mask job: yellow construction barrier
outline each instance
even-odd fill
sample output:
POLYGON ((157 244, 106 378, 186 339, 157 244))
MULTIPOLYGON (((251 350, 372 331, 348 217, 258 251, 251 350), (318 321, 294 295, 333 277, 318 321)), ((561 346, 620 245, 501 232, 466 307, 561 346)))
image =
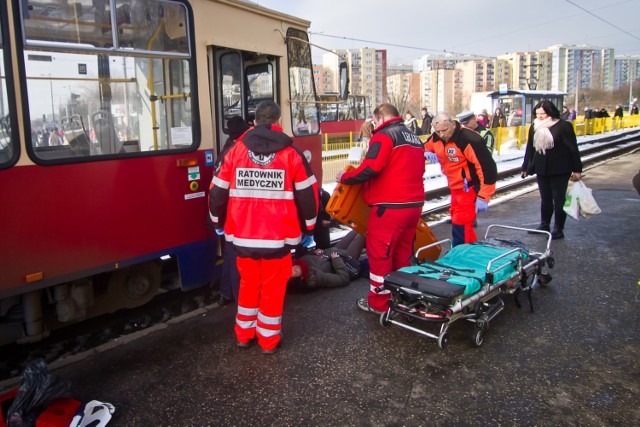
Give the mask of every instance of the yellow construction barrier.
MULTIPOLYGON (((324 134, 323 154, 323 174, 325 183, 334 181, 337 172, 343 170, 348 163, 348 153, 343 153, 359 142, 354 141, 353 132, 336 134, 324 134), (332 151, 341 152, 335 155, 326 155, 332 151)), ((584 119, 584 116, 578 116, 576 120, 572 122, 577 136, 599 135, 624 129, 640 127, 640 115, 625 116, 621 119, 612 117, 604 118, 584 119)), ((522 126, 491 128, 492 133, 496 139, 495 152, 499 156, 502 149, 515 148, 519 149, 526 144, 530 125, 522 126)), ((423 135, 418 138, 425 142, 428 136, 423 135)))

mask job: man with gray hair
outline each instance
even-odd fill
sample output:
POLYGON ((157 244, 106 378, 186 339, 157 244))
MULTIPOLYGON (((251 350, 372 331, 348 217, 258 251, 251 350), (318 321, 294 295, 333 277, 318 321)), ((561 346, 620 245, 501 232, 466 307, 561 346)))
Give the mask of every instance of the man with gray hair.
POLYGON ((495 185, 497 177, 497 170, 495 162, 486 147, 483 138, 475 131, 465 128, 446 113, 439 113, 434 119, 433 123, 434 133, 424 145, 426 158, 432 161, 436 160, 440 163, 443 174, 447 177, 448 184, 451 194, 452 241, 454 246, 459 244, 475 242, 477 238, 473 226, 477 212, 487 211, 490 198, 495 191, 495 185))

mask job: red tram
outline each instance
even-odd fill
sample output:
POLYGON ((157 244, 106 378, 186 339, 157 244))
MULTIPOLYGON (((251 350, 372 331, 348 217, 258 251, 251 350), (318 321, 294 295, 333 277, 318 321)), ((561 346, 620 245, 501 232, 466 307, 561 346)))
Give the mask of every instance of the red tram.
POLYGON ((284 131, 294 136, 295 145, 306 154, 318 179, 321 183, 321 140, 318 127, 299 130, 299 121, 319 122, 307 32, 310 22, 238 0, 80 0, 54 3, 42 0, 18 1, 1 0, 0 5, 0 228, 0 343, 37 341, 59 326, 126 307, 143 305, 158 292, 164 271, 177 269, 182 290, 210 284, 218 275, 219 239, 207 229, 207 191, 212 175, 212 163, 227 137, 226 122, 238 114, 249 121, 258 101, 268 98, 282 104, 284 131))
POLYGON ((369 97, 358 95, 349 95, 346 100, 342 100, 338 94, 334 93, 325 93, 323 94, 318 94, 320 113, 320 128, 322 133, 345 133, 352 132, 357 134, 365 119, 372 113, 369 97))

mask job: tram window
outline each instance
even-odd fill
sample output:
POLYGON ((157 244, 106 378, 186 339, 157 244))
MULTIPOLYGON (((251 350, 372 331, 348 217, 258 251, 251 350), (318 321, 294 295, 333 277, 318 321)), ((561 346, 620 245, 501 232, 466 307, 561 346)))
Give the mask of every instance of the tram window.
MULTIPOLYGON (((45 15, 43 6, 30 3, 23 13, 25 32, 28 38, 25 44, 24 56, 27 84, 27 100, 33 137, 29 152, 37 163, 62 159, 72 161, 107 156, 125 156, 129 153, 195 149, 198 142, 194 134, 194 99, 191 79, 192 61, 183 54, 189 50, 186 33, 186 10, 182 4, 171 2, 116 1, 116 19, 119 30, 118 48, 105 53, 102 39, 89 37, 82 29, 92 22, 94 28, 101 28, 100 34, 110 28, 93 6, 104 0, 92 0, 85 8, 85 2, 75 2, 75 15, 65 6, 53 5, 51 13, 45 15), (57 25, 72 17, 81 23, 75 36, 65 33, 67 25, 57 25), (49 29, 46 48, 42 43, 44 35, 39 38, 34 28, 49 29), (140 31, 132 31, 132 24, 140 31)), ((107 2, 106 17, 110 16, 107 2)))
POLYGON ((337 103, 322 103, 320 107, 322 121, 337 121, 337 103))
POLYGON ((274 80, 273 67, 269 62, 265 64, 259 64, 248 66, 245 71, 248 85, 247 104, 248 112, 249 116, 254 115, 257 106, 260 102, 269 100, 270 101, 274 101, 274 80))
POLYGON ((11 117, 9 109, 5 62, 5 54, 2 36, 2 24, 0 21, 0 168, 9 166, 12 163, 15 153, 14 143, 12 142, 11 123, 11 117))
POLYGON ((241 79, 242 71, 241 58, 238 52, 224 53, 220 58, 220 65, 222 105, 225 122, 230 118, 234 116, 242 115, 243 104, 242 99, 242 84, 241 79))
POLYGON ((319 114, 316 102, 315 90, 311 60, 311 51, 308 42, 308 35, 303 31, 290 28, 287 32, 288 40, 289 76, 289 81, 291 101, 291 107, 292 127, 294 134, 298 135, 309 134, 317 134, 319 131, 319 114))
POLYGON ((70 2, 22 1, 22 14, 27 45, 46 45, 51 42, 87 45, 104 49, 131 49, 140 51, 169 52, 183 54, 189 54, 187 10, 183 4, 171 1, 115 0, 115 18, 111 12, 111 2, 107 0, 77 0, 70 2), (113 31, 114 20, 117 26, 117 31, 113 31))
POLYGON ((189 54, 189 46, 187 42, 187 14, 184 5, 173 2, 151 2, 147 0, 116 0, 116 13, 119 47, 128 47, 138 50, 179 52, 189 54))

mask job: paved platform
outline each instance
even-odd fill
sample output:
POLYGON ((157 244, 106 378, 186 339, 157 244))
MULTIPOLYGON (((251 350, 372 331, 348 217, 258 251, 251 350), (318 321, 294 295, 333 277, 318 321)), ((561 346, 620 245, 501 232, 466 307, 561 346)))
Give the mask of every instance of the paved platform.
MULTIPOLYGON (((567 220, 566 239, 552 243, 556 262, 550 287, 534 289, 534 313, 525 305, 520 309, 508 298, 506 310, 493 321, 481 348, 471 346, 472 324, 464 322, 452 324, 449 345, 442 351, 435 342, 394 326, 383 328, 376 317, 358 310, 354 301, 367 293, 368 283, 363 278, 345 288, 287 295, 283 320, 284 343, 280 351, 272 356, 262 355, 257 347, 244 351, 235 347, 233 310, 229 308, 205 309, 182 321, 159 327, 155 330, 55 370, 57 374, 71 381, 75 397, 87 401, 94 399, 112 403, 117 408, 110 426, 227 426, 374 425, 411 426, 434 425, 579 425, 583 426, 640 425, 640 295, 640 197, 630 183, 640 164, 640 153, 636 152, 587 170, 585 180, 604 212, 589 219, 567 220)), ((479 218, 479 235, 492 223, 531 227, 538 224, 539 195, 534 191, 493 207, 479 218)), ((451 227, 444 224, 433 227, 438 238, 448 238, 451 227)))

